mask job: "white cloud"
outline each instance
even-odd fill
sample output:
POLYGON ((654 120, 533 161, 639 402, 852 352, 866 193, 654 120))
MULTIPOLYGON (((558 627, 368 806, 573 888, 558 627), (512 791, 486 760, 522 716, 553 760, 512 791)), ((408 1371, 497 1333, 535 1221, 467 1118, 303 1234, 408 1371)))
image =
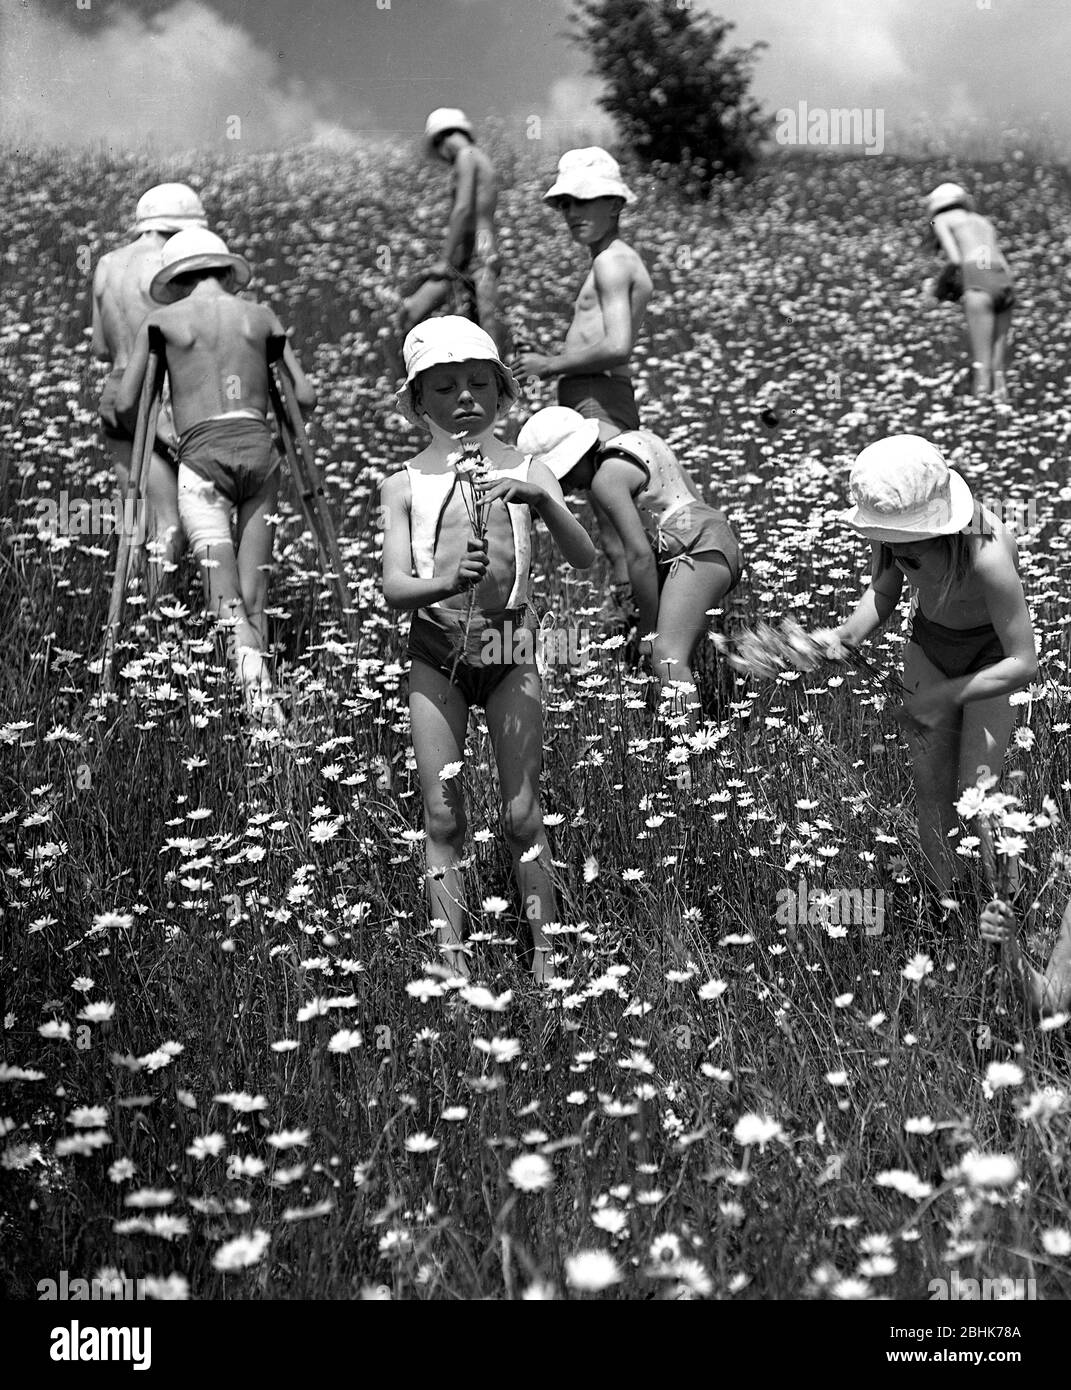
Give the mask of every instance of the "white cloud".
POLYGON ((105 25, 92 24, 72 6, 69 20, 59 21, 10 0, 0 0, 5 39, 0 51, 0 115, 7 138, 33 144, 98 145, 132 149, 147 144, 162 150, 200 146, 271 147, 323 137, 325 100, 319 92, 315 101, 298 81, 284 79, 274 55, 258 45, 243 28, 225 22, 201 0, 185 0, 154 18, 139 15, 126 5, 105 25))

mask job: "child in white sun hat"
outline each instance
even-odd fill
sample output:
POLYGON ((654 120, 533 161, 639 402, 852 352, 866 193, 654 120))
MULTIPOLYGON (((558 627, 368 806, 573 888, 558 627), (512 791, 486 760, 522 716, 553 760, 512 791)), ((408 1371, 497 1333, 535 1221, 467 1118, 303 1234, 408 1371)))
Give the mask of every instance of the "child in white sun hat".
POLYGON ((603 437, 640 426, 628 364, 634 349, 653 286, 641 257, 619 235, 618 222, 622 209, 636 198, 623 179, 616 160, 599 146, 567 151, 560 159, 556 179, 543 198, 562 214, 573 241, 589 250, 592 263, 578 296, 562 352, 553 356, 530 351, 519 358, 519 372, 523 377, 543 379, 558 375, 558 403, 603 423, 603 437))
MULTIPOLYGON (((958 273, 955 290, 939 293, 939 297, 962 298, 972 361, 972 394, 980 397, 991 393, 998 404, 1007 403, 1005 365, 1015 293, 1011 274, 991 222, 976 212, 973 200, 964 188, 954 183, 943 183, 926 196, 925 206, 936 248, 940 248, 949 262, 945 272, 958 273)), ((947 277, 943 274, 938 283, 944 286, 947 277)))
POLYGON ((403 346, 406 380, 398 399, 400 410, 431 433, 430 445, 384 482, 383 591, 388 607, 413 614, 409 637, 409 703, 413 744, 423 796, 429 913, 448 963, 463 975, 469 973, 463 938, 466 910, 462 875, 466 820, 461 768, 471 705, 483 706, 497 764, 505 832, 534 945, 533 974, 540 982, 556 973, 544 925, 557 919, 557 900, 538 794, 543 745, 541 690, 532 641, 525 642, 533 515, 540 517, 569 564, 584 569, 595 559, 593 542, 567 509, 552 471, 496 438, 494 428, 519 393, 489 334, 458 315, 424 321, 409 333, 403 346))
POLYGON ((266 417, 269 389, 269 355, 283 344, 282 360, 293 377, 298 405, 309 410, 316 404, 315 391, 304 376, 277 316, 269 307, 236 297, 252 276, 248 262, 207 229, 191 227, 176 234, 164 246, 161 266, 149 285, 152 299, 159 305, 140 327, 118 395, 117 410, 128 415, 135 409, 148 360, 150 330, 161 333, 178 437, 178 509, 189 545, 201 566, 207 608, 233 627, 230 652, 250 713, 264 722, 282 722, 265 659, 267 642, 265 615, 280 461, 266 417))
POLYGON ((695 678, 691 666, 692 653, 707 624, 707 611, 719 604, 740 579, 741 567, 739 544, 723 513, 703 500, 696 485, 665 441, 650 431, 626 431, 600 442, 598 422, 565 407, 549 407, 532 415, 520 432, 517 447, 541 461, 560 482, 563 492, 582 491, 599 504, 620 539, 632 593, 638 608, 640 636, 652 633, 651 663, 666 698, 680 699, 683 726, 692 731, 696 722, 695 678))
MULTIPOLYGON (((872 543, 871 582, 848 620, 824 637, 833 655, 842 647, 856 647, 887 621, 896 608, 906 579, 912 594, 911 623, 902 676, 917 797, 920 845, 929 877, 939 893, 950 893, 954 874, 947 835, 957 827, 956 802, 982 778, 998 777, 1016 718, 1008 697, 1034 679, 1038 669, 1035 635, 1019 575, 1016 539, 989 510, 976 504, 966 481, 949 467, 935 445, 916 435, 895 435, 866 447, 856 460, 848 482, 854 505, 840 517, 872 543)), ((991 883, 996 872, 987 827, 979 824, 984 866, 991 883)))

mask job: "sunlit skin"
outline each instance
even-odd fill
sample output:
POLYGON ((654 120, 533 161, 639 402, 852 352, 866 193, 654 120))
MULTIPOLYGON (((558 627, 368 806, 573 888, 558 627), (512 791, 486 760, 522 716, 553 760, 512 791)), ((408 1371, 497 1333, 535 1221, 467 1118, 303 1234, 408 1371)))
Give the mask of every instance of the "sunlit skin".
MULTIPOLYGON (((486 539, 477 543, 459 487, 449 499, 439 525, 433 579, 413 575, 411 518, 412 488, 406 469, 388 478, 381 489, 384 509, 383 590, 388 607, 409 613, 434 603, 465 611, 473 601, 484 612, 502 611, 513 587, 515 559, 512 525, 504 503, 527 504, 543 521, 565 559, 576 568, 590 567, 595 555, 593 543, 565 505, 556 479, 543 464, 532 462, 526 480, 506 478, 476 482, 475 493, 486 509, 486 539)), ((461 862, 468 828, 462 781, 455 778, 444 781, 438 775, 448 763, 463 761, 469 714, 468 700, 443 672, 414 659, 409 678, 409 704, 413 744, 423 796, 429 920, 439 925, 440 948, 451 967, 467 977, 469 968, 463 943, 467 912, 461 862)), ((559 917, 539 796, 543 749, 543 719, 539 675, 534 665, 517 665, 488 697, 485 716, 496 759, 502 804, 502 824, 534 946, 533 975, 541 983, 555 975, 552 947, 542 928, 559 917), (525 853, 539 847, 535 858, 525 853)), ((500 406, 498 383, 490 363, 475 360, 429 368, 412 383, 413 407, 432 433, 432 443, 410 463, 413 469, 437 474, 451 471, 459 434, 477 442, 491 467, 514 467, 521 456, 492 434, 500 406)))
MULTIPOLYGON (((997 400, 1007 399, 1004 375, 1012 313, 1010 308, 997 312, 991 295, 983 290, 973 288, 964 290, 963 301, 972 361, 972 394, 985 397, 991 390, 997 400)), ((961 265, 971 259, 989 268, 1007 270, 1007 263, 1000 249, 994 227, 988 219, 964 207, 955 207, 942 212, 932 222, 933 231, 941 248, 952 265, 961 265)))

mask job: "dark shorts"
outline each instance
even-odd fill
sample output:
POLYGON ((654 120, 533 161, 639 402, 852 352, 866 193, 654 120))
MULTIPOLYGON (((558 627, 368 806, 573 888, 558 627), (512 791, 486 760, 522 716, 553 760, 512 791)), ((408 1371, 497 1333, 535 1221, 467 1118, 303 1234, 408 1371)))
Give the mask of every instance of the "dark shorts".
POLYGON ((741 577, 742 561, 738 540, 723 513, 705 503, 697 502, 685 506, 672 513, 659 526, 656 537, 655 547, 658 565, 669 565, 671 574, 678 562, 687 563, 690 557, 716 552, 723 558, 732 576, 730 589, 735 588, 741 577))
MULTIPOLYGON (((104 435, 109 441, 133 444, 133 435, 119 419, 115 410, 115 404, 125 369, 117 369, 110 374, 106 381, 99 401, 98 408, 104 435)), ((154 452, 161 456, 173 470, 177 471, 177 462, 173 446, 157 435, 154 441, 154 452)))
POLYGON ((440 672, 460 690, 469 705, 486 706, 489 698, 513 670, 529 668, 534 670, 534 635, 524 607, 495 613, 473 612, 466 643, 465 638, 466 613, 462 611, 438 608, 417 610, 413 616, 406 650, 411 661, 419 661, 440 672), (523 630, 528 636, 518 637, 523 630))
POLYGON ((603 374, 562 376, 558 384, 558 404, 575 410, 586 418, 606 421, 625 431, 635 430, 641 427, 632 384, 628 378, 603 374))
POLYGON ((950 628, 932 621, 917 608, 912 618, 910 640, 919 646, 926 657, 947 679, 954 679, 975 673, 1004 659, 1005 653, 997 633, 991 624, 965 629, 950 628))
POLYGON ((993 302, 994 312, 1001 313, 1011 309, 1015 303, 1014 287, 1010 275, 1002 268, 981 268, 968 259, 962 263, 963 289, 965 293, 971 290, 979 290, 988 294, 993 302))
POLYGON ((235 507, 259 494, 265 482, 280 466, 279 456, 266 421, 245 417, 200 421, 182 435, 178 442, 177 460, 214 486, 235 507))

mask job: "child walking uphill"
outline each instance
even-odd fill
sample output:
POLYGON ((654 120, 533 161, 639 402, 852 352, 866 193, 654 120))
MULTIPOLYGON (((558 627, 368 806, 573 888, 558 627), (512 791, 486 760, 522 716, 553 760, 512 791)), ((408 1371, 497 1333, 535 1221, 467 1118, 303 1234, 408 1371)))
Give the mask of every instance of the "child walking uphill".
POLYGON ((534 414, 519 433, 518 448, 538 458, 560 482, 563 491, 584 490, 599 504, 621 543, 633 597, 638 607, 640 636, 653 633, 651 652, 653 667, 665 695, 684 689, 683 721, 691 732, 697 719, 691 655, 706 626, 706 612, 719 604, 740 579, 741 560, 738 542, 723 513, 704 502, 696 485, 662 438, 645 430, 626 431, 600 443, 599 422, 566 407, 549 407, 534 414))
POLYGON ((553 473, 493 436, 494 424, 518 396, 518 388, 489 335, 462 317, 448 316, 427 321, 410 331, 403 346, 407 382, 398 397, 401 411, 432 434, 429 446, 383 484, 384 525, 383 586, 388 606, 413 613, 408 645, 411 728, 424 805, 429 913, 450 966, 469 974, 461 935, 466 913, 460 862, 467 828, 460 780, 445 771, 462 760, 470 706, 483 705, 498 769, 504 828, 534 945, 533 974, 542 983, 556 973, 544 927, 558 917, 538 791, 543 741, 541 690, 532 645, 515 639, 525 627, 533 513, 541 518, 569 564, 584 569, 594 561, 594 544, 565 506, 553 473))
POLYGON ((200 563, 208 608, 234 627, 233 656, 248 708, 258 718, 280 721, 265 660, 265 609, 274 530, 270 520, 277 498, 279 458, 267 423, 269 352, 284 341, 283 362, 292 375, 301 409, 312 409, 317 399, 285 337, 283 326, 271 308, 235 297, 252 276, 249 264, 209 231, 193 229, 177 233, 164 247, 163 266, 151 282, 151 298, 165 306, 151 313, 140 328, 119 393, 118 410, 128 416, 135 408, 148 359, 150 330, 162 334, 177 433, 179 515, 191 549, 200 563), (232 541, 231 517, 237 511, 236 533, 232 541))
POLYGON ((950 271, 958 267, 972 361, 972 395, 984 397, 991 391, 996 402, 1006 404, 1005 358, 1015 294, 1009 267, 999 247, 992 223, 975 211, 972 197, 961 186, 948 182, 935 188, 926 198, 926 208, 935 241, 948 259, 950 271))
MULTIPOLYGON (((957 827, 956 802, 982 778, 999 775, 1016 717, 1008 697, 1031 682, 1038 670, 1035 637, 1020 578, 1016 539, 990 511, 976 504, 965 480, 948 466, 935 446, 917 435, 896 435, 867 446, 856 460, 849 480, 854 506, 841 517, 873 543, 871 583, 848 620, 830 634, 833 646, 855 647, 886 622, 896 608, 905 578, 912 592, 911 625, 902 674, 917 800, 920 846, 932 885, 941 896, 951 892, 954 872, 947 835, 957 827)), ((987 879, 995 886, 995 866, 988 826, 977 822, 987 879)))

